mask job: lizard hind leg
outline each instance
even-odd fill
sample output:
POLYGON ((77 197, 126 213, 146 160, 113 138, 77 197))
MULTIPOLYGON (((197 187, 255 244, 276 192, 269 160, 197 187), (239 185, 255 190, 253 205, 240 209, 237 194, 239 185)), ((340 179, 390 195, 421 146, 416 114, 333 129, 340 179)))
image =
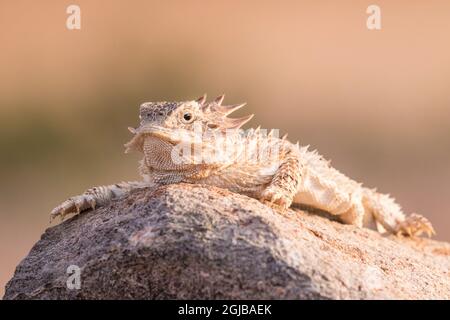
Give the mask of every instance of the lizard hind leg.
POLYGON ((346 211, 338 216, 341 221, 346 224, 351 224, 360 227, 360 228, 364 226, 365 209, 362 203, 362 197, 360 192, 355 192, 349 197, 350 203, 350 208, 346 211))
POLYGON ((375 190, 365 189, 364 192, 363 203, 366 210, 372 214, 376 222, 380 224, 388 233, 399 234, 409 236, 419 236, 423 233, 426 233, 429 237, 435 233, 435 232, 429 220, 422 216, 414 213, 408 216, 403 213, 401 207, 389 195, 377 193, 375 190))
POLYGON ((420 235, 425 232, 429 238, 430 237, 435 234, 435 230, 429 220, 421 215, 414 213, 408 216, 407 216, 405 220, 398 223, 395 233, 398 234, 402 234, 410 236, 420 235))

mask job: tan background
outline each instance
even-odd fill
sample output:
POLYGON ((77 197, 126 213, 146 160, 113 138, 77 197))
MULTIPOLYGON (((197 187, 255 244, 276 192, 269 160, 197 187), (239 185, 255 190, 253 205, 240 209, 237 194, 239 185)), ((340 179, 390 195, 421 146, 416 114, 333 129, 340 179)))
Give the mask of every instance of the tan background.
POLYGON ((143 101, 191 99, 206 92, 213 96, 227 92, 227 103, 248 102, 247 111, 258 114, 250 124, 289 132, 290 138, 317 148, 339 169, 365 184, 393 194, 408 212, 417 211, 433 220, 438 233, 437 239, 450 240, 449 192, 450 166, 450 1, 175 1, 31 1, 1 1, 0 6, 0 255, 0 294, 18 262, 24 257, 48 225, 48 211, 62 200, 91 186, 137 178, 137 155, 124 155, 122 145, 130 136, 125 127, 137 124, 138 105, 143 101), (69 32, 65 26, 67 6, 73 2, 81 6, 82 30, 69 32), (369 31, 366 27, 366 7, 375 2, 382 9, 382 31, 369 31))

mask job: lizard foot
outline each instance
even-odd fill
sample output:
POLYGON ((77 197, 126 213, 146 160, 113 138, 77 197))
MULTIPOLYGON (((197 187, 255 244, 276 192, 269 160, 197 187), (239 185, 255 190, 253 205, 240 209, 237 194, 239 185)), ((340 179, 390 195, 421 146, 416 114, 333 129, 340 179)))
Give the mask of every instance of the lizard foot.
POLYGON ((260 201, 269 205, 272 206, 280 207, 281 209, 285 210, 291 206, 292 202, 292 197, 291 197, 285 193, 287 192, 281 188, 274 186, 270 186, 264 190, 260 198, 260 201))
POLYGON ((96 201, 94 197, 90 195, 83 194, 78 196, 72 197, 65 201, 61 204, 53 209, 50 216, 50 222, 57 217, 60 217, 62 221, 66 215, 73 213, 77 214, 87 209, 95 209, 96 205, 96 201))
POLYGON ((422 233, 426 233, 429 238, 435 233, 435 231, 428 219, 418 214, 412 214, 407 217, 404 221, 400 222, 397 227, 395 233, 397 234, 401 234, 409 236, 418 236, 422 234, 422 233))

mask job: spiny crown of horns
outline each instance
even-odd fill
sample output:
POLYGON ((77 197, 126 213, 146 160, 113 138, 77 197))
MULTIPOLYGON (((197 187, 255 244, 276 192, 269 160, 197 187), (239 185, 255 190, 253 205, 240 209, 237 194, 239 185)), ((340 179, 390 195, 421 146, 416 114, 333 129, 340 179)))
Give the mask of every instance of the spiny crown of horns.
POLYGON ((241 108, 247 104, 245 103, 238 104, 232 105, 222 105, 225 95, 222 95, 218 97, 211 102, 206 102, 207 95, 205 94, 196 100, 195 100, 200 106, 203 113, 207 114, 214 116, 212 117, 217 123, 211 123, 210 126, 212 128, 217 128, 222 130, 231 129, 238 129, 253 118, 254 114, 250 114, 250 115, 239 118, 228 118, 227 116, 233 112, 241 108))

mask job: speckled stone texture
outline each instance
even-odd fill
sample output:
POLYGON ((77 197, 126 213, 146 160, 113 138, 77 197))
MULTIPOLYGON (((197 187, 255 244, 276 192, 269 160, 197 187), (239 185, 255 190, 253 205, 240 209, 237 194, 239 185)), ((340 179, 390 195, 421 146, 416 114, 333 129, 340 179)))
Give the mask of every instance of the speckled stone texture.
POLYGON ((96 211, 83 213, 47 230, 16 269, 15 276, 7 283, 4 299, 385 299, 450 299, 450 245, 431 240, 388 237, 366 229, 360 229, 301 211, 278 212, 253 199, 216 188, 184 184, 162 187, 156 190, 141 190, 96 211), (81 269, 81 290, 69 290, 66 286, 68 265, 78 265, 81 269))

